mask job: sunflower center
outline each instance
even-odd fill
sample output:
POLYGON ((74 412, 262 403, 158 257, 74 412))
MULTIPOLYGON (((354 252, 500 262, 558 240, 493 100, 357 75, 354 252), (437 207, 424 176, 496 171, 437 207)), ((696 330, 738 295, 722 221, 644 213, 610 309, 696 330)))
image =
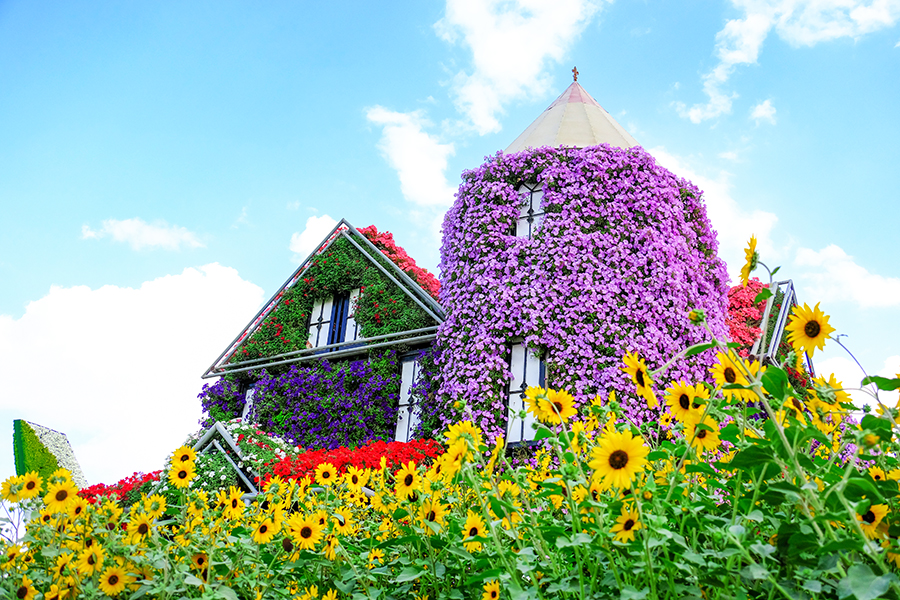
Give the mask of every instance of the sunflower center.
POLYGON ((468 532, 469 537, 474 537, 478 535, 478 528, 474 526, 470 528, 469 533, 468 532))
POLYGON ((407 474, 404 479, 404 485, 408 487, 412 485, 414 478, 412 474, 407 474))
POLYGON ((726 367, 723 372, 724 377, 727 383, 731 384, 734 383, 737 379, 735 371, 730 367, 726 367))
POLYGON ((117 584, 119 580, 118 575, 114 574, 111 574, 108 580, 109 585, 114 586, 117 584))
POLYGON ((312 535, 312 528, 308 526, 303 526, 300 531, 300 536, 304 539, 309 539, 312 535))
POLYGON ((82 511, 82 507, 81 506, 77 506, 76 508, 75 506, 74 512, 75 516, 79 515, 82 511))
POLYGON ((878 480, 882 479, 881 478, 880 474, 877 474, 873 476, 873 479, 878 480))
POLYGON ((67 490, 59 490, 55 495, 55 500, 58 502, 62 502, 66 500, 68 496, 68 494, 67 490))
POLYGON ((259 533, 261 534, 265 534, 268 530, 268 526, 264 524, 262 524, 259 529, 259 533))
POLYGON ((561 402, 554 402, 553 405, 558 413, 562 414, 560 413, 563 411, 564 407, 561 402))
POLYGON ((634 527, 635 523, 636 522, 632 519, 628 519, 623 525, 623 530, 625 531, 629 531, 634 527))
POLYGON ((491 590, 490 595, 491 599, 496 599, 498 596, 498 592, 495 590, 491 590))
POLYGON ((436 517, 436 514, 434 510, 430 510, 426 517, 426 520, 431 521, 435 521, 436 517))
POLYGON ((28 593, 28 588, 25 586, 20 586, 17 591, 16 595, 18 599, 25 599, 28 593))
POLYGON ((325 479, 329 479, 331 475, 329 471, 324 471, 322 474, 322 478, 325 479))
POLYGON ((204 564, 205 560, 206 559, 202 556, 198 556, 196 560, 196 563, 198 567, 202 566, 204 564))
POLYGON ((689 410, 690 406, 690 399, 687 394, 681 394, 679 398, 679 404, 683 410, 689 410))
POLYGON ((289 553, 293 551, 293 544, 290 539, 286 538, 285 537, 282 541, 282 546, 285 552, 289 553))
POLYGON ((628 463, 628 454, 623 450, 616 450, 611 453, 608 460, 610 467, 617 470, 624 468, 628 463))
POLYGON ((359 482, 358 476, 357 475, 353 475, 351 479, 353 485, 357 485, 359 482))
POLYGON ((28 491, 33 490, 36 486, 36 482, 34 481, 28 481, 25 486, 25 487, 28 491))
POLYGON ((640 387, 644 387, 645 385, 643 370, 642 369, 638 369, 635 374, 637 381, 637 382, 640 387))
POLYGON ((874 513, 871 509, 867 511, 867 512, 863 517, 864 521, 870 524, 875 522, 876 518, 876 517, 874 513))
POLYGON ((177 476, 179 480, 180 479, 184 479, 187 478, 187 471, 182 469, 182 470, 179 471, 177 476))
POLYGON ((810 320, 804 327, 804 331, 808 338, 815 338, 819 335, 821 331, 821 327, 819 323, 814 320, 810 320))
POLYGON ((231 507, 232 509, 236 509, 238 505, 238 500, 236 499, 232 499, 231 503, 231 507))
POLYGON ((189 455, 185 454, 184 454, 179 457, 179 462, 186 462, 190 459, 189 455))
POLYGON ((88 557, 87 562, 87 564, 91 566, 92 566, 96 564, 95 556, 92 554, 88 557))
POLYGON ((707 432, 706 430, 700 430, 696 435, 697 439, 701 439, 699 440, 705 439, 707 432))
POLYGON ((90 538, 85 541, 85 547, 88 548, 92 547, 93 545, 94 540, 91 538, 90 538))
POLYGON ((138 526, 137 530, 139 534, 144 535, 148 533, 149 529, 147 524, 146 523, 142 523, 138 526))

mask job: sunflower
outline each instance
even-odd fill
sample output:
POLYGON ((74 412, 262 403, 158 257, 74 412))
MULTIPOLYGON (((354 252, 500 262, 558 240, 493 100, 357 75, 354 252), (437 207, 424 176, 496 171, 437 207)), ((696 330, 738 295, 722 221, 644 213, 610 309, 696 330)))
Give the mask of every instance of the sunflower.
POLYGON ((380 549, 376 549, 371 550, 368 554, 368 568, 371 569, 379 565, 383 564, 384 556, 384 552, 380 549))
POLYGON ((338 595, 336 590, 335 589, 331 589, 326 593, 322 596, 322 600, 338 600, 338 595))
POLYGON ((754 234, 750 239, 748 243, 748 247, 745 250, 745 263, 741 269, 740 278, 743 287, 747 287, 749 280, 749 276, 752 271, 756 269, 759 257, 757 250, 756 252, 757 241, 754 234))
POLYGON ((448 446, 452 446, 458 441, 467 441, 475 451, 479 450, 483 443, 482 431, 470 421, 464 421, 462 422, 450 425, 445 434, 448 446))
POLYGON ((877 529, 888 512, 888 507, 884 504, 872 504, 865 514, 856 515, 860 522, 860 526, 867 538, 871 540, 878 537, 877 529))
POLYGON ((407 465, 403 465, 396 475, 395 493, 398 500, 411 498, 421 486, 421 479, 417 473, 416 469, 416 465, 413 461, 409 461, 407 465))
POLYGON ((321 463, 316 467, 315 474, 316 482, 321 485, 331 486, 337 478, 337 469, 330 463, 321 463))
POLYGON ((192 566, 196 569, 201 570, 208 567, 208 556, 204 553, 196 553, 191 557, 192 566))
POLYGON ((652 409, 658 407, 658 402, 652 388, 654 382, 651 378, 647 369, 644 359, 640 358, 637 352, 633 353, 626 352, 623 360, 625 365, 623 369, 631 378, 636 387, 637 395, 644 398, 648 402, 648 407, 652 409))
POLYGON ((441 503, 439 496, 434 496, 425 500, 419 508, 418 517, 426 535, 432 535, 441 529, 444 524, 444 516, 449 512, 447 507, 441 503))
POLYGON ((166 511, 167 506, 165 496, 158 494, 153 494, 145 499, 143 504, 145 512, 153 519, 159 519, 166 511))
POLYGON ((699 420, 704 404, 703 400, 708 400, 709 394, 706 388, 702 385, 691 385, 683 381, 673 382, 666 390, 666 402, 675 418, 682 423, 699 420))
POLYGON ((313 515, 304 515, 300 513, 293 513, 287 520, 288 531, 291 537, 298 547, 305 550, 313 550, 322 537, 323 527, 319 522, 318 518, 313 515))
POLYGON ((99 589, 108 596, 115 596, 124 590, 130 579, 122 567, 118 566, 114 566, 106 569, 100 577, 99 584, 99 589))
POLYGON ((220 490, 218 494, 218 501, 224 507, 223 514, 223 518, 231 520, 240 518, 245 507, 242 497, 242 493, 236 486, 230 486, 229 491, 220 490))
MULTIPOLYGON (((717 387, 723 387, 730 384, 748 385, 748 381, 745 376, 742 367, 747 367, 741 358, 729 350, 727 354, 720 352, 716 355, 717 363, 710 370, 717 387)), ((722 389, 721 392, 726 399, 737 398, 739 399, 747 397, 742 393, 746 390, 734 389, 722 389)))
POLYGON ((196 475, 196 468, 193 462, 185 462, 187 463, 174 464, 169 472, 169 480, 176 488, 185 488, 189 486, 190 482, 196 475))
POLYGON ((825 340, 835 329, 828 324, 829 317, 820 310, 818 302, 812 310, 805 302, 802 308, 797 305, 793 307, 791 319, 785 330, 791 333, 791 342, 797 354, 804 350, 811 358, 816 348, 824 349, 825 340))
POLYGON ((335 561, 337 557, 337 550, 340 545, 339 539, 333 535, 328 535, 325 539, 325 543, 323 549, 324 554, 326 558, 331 561, 335 561))
POLYGON ((0 487, 0 494, 4 500, 14 503, 19 502, 23 497, 21 493, 22 491, 22 477, 18 476, 10 476, 2 483, 2 487, 0 487))
POLYGON ((173 465, 177 464, 181 464, 189 462, 195 462, 197 455, 194 449, 185 445, 176 450, 173 455, 172 462, 173 465))
POLYGON ((621 515, 617 517, 617 521, 610 532, 615 534, 615 540, 623 543, 633 541, 637 530, 641 528, 638 512, 633 512, 627 505, 622 507, 621 515))
POLYGON ((348 487, 349 488, 354 491, 359 492, 364 485, 368 482, 370 475, 368 471, 364 469, 360 469, 355 466, 349 466, 344 476, 344 480, 348 487))
POLYGON ((68 595, 69 589, 65 588, 60 588, 59 585, 54 583, 50 587, 48 591, 44 595, 44 600, 63 600, 68 595))
POLYGON ((37 472, 32 471, 22 476, 22 489, 19 495, 24 499, 29 499, 39 495, 43 484, 43 480, 37 472))
POLYGON ((699 422, 710 429, 700 429, 697 422, 688 422, 685 427, 684 434, 690 445, 697 449, 698 454, 702 454, 705 451, 714 451, 720 446, 719 431, 719 425, 717 421, 708 415, 699 422))
POLYGON ((76 495, 70 502, 67 509, 67 513, 70 519, 74 520, 78 518, 83 517, 90 503, 86 499, 76 495))
POLYGON ((95 544, 84 550, 78 560, 77 567, 79 572, 83 574, 92 575, 101 569, 105 556, 105 550, 100 546, 95 544))
POLYGON ((270 542, 278 532, 271 518, 264 518, 256 524, 252 537, 253 541, 259 544, 264 544, 270 542))
POLYGON ((574 398, 567 392, 563 390, 556 390, 548 389, 546 392, 546 399, 542 398, 538 400, 543 413, 542 421, 551 424, 559 424, 578 413, 574 405, 574 398))
POLYGON ((76 497, 78 490, 76 486, 70 481, 64 481, 59 483, 51 483, 48 487, 47 493, 44 497, 44 501, 49 511, 53 513, 65 513, 69 502, 76 497))
POLYGON ((649 449, 644 445, 641 438, 635 438, 629 431, 624 432, 609 432, 600 439, 597 446, 592 449, 592 460, 587 464, 595 471, 595 475, 602 477, 606 486, 613 486, 621 489, 628 488, 637 475, 644 470, 649 449))
POLYGON ((542 421, 544 420, 544 414, 540 402, 541 399, 546 397, 546 392, 542 387, 530 386, 525 389, 525 401, 528 412, 534 415, 535 418, 542 421))
POLYGON ((491 580, 485 583, 483 587, 483 591, 482 600, 497 600, 499 597, 500 586, 499 581, 495 579, 496 580, 491 580))
POLYGON ((464 541, 472 538, 483 537, 485 533, 485 525, 482 517, 470 510, 468 510, 467 518, 462 530, 464 543, 466 550, 470 552, 479 552, 482 548, 482 544, 478 541, 464 541))
POLYGON ((868 473, 874 480, 879 481, 883 481, 887 479, 887 476, 883 469, 876 466, 873 466, 868 469, 868 473))
POLYGON ((35 597, 36 591, 32 584, 32 580, 27 577, 27 575, 24 575, 18 587, 16 588, 15 597, 20 600, 31 600, 35 597))
POLYGON ((138 543, 151 533, 153 518, 149 515, 145 513, 138 513, 127 523, 127 532, 131 537, 132 543, 138 543))
POLYGON ((341 506, 334 510, 334 514, 332 530, 339 535, 344 536, 351 535, 355 529, 352 512, 349 508, 341 506))

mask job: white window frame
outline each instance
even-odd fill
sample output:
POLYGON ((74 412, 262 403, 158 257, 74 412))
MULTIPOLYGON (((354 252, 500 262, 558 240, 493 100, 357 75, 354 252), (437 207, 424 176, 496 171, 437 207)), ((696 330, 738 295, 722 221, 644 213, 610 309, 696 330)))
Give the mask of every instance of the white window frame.
POLYGON ((532 425, 537 422, 531 413, 527 412, 524 420, 519 417, 519 411, 527 411, 525 391, 530 386, 545 387, 546 375, 546 363, 543 351, 538 355, 526 346, 522 339, 512 340, 508 346, 508 363, 512 376, 505 388, 507 411, 507 433, 506 440, 507 444, 519 444, 533 441, 536 433, 532 425))
POLYGON ((401 374, 400 397, 397 415, 394 440, 400 442, 408 442, 412 438, 412 434, 418 426, 421 420, 420 407, 411 393, 412 387, 418 379, 420 370, 419 359, 420 351, 413 354, 401 357, 401 374))
POLYGON ((317 299, 314 303, 310 318, 308 348, 317 348, 333 343, 347 342, 362 339, 361 328, 355 318, 355 310, 362 289, 358 288, 349 292, 349 299, 346 306, 342 308, 343 295, 337 295, 327 298, 317 299), (343 314, 338 314, 343 309, 343 314))
POLYGON ((538 183, 529 184, 524 182, 517 190, 519 202, 519 215, 516 221, 514 235, 517 237, 523 237, 529 239, 533 238, 537 229, 542 222, 545 212, 542 206, 543 192, 542 184, 538 183))

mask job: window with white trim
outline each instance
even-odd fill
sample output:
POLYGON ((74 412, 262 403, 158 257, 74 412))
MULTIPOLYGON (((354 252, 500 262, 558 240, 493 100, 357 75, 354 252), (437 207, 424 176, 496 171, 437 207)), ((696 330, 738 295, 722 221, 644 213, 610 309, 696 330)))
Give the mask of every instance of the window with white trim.
POLYGON ((411 438, 420 421, 420 407, 411 394, 411 390, 419 375, 419 364, 418 360, 419 352, 409 356, 401 357, 401 376, 400 397, 395 432, 395 441, 408 442, 411 438))
POLYGON ((541 183, 523 183, 517 190, 519 201, 519 216, 517 219, 515 227, 515 236, 529 239, 533 237, 542 220, 545 213, 542 207, 543 188, 541 183))
POLYGON ((326 345, 358 340, 361 336, 360 328, 353 315, 360 293, 360 289, 356 289, 347 293, 337 294, 332 297, 319 299, 315 301, 310 317, 308 344, 308 348, 318 348, 326 345))
POLYGON ((545 387, 546 372, 545 361, 542 354, 537 355, 526 347, 523 341, 514 341, 509 347, 509 362, 512 378, 507 387, 507 443, 518 443, 530 441, 534 439, 536 432, 532 426, 535 422, 534 416, 530 413, 526 413, 525 419, 520 418, 519 412, 527 409, 525 390, 529 387, 545 387))

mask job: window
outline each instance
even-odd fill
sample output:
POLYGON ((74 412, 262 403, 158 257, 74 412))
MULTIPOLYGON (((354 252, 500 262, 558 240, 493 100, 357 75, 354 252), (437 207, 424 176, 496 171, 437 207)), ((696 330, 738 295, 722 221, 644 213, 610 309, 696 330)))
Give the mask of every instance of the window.
POLYGON ((524 183, 518 188, 519 206, 520 212, 515 226, 515 230, 514 234, 518 237, 532 238, 544 215, 542 204, 543 190, 541 184, 537 183, 530 184, 524 183))
POLYGON ((507 443, 519 443, 533 440, 536 432, 531 425, 536 421, 531 413, 527 413, 524 420, 519 417, 519 411, 526 410, 525 390, 531 386, 545 387, 545 362, 542 355, 538 356, 527 348, 523 341, 514 341, 510 346, 510 368, 512 376, 507 389, 507 443))
POLYGON ((308 347, 316 348, 331 344, 353 341, 361 338, 360 329, 353 316, 353 312, 360 293, 359 288, 347 293, 334 295, 333 297, 316 300, 310 318, 308 347))
POLYGON ((395 433, 395 441, 408 442, 411 438, 420 421, 420 409, 411 393, 412 386, 417 380, 419 373, 419 365, 418 361, 419 351, 410 355, 401 357, 401 379, 400 396, 395 433))

